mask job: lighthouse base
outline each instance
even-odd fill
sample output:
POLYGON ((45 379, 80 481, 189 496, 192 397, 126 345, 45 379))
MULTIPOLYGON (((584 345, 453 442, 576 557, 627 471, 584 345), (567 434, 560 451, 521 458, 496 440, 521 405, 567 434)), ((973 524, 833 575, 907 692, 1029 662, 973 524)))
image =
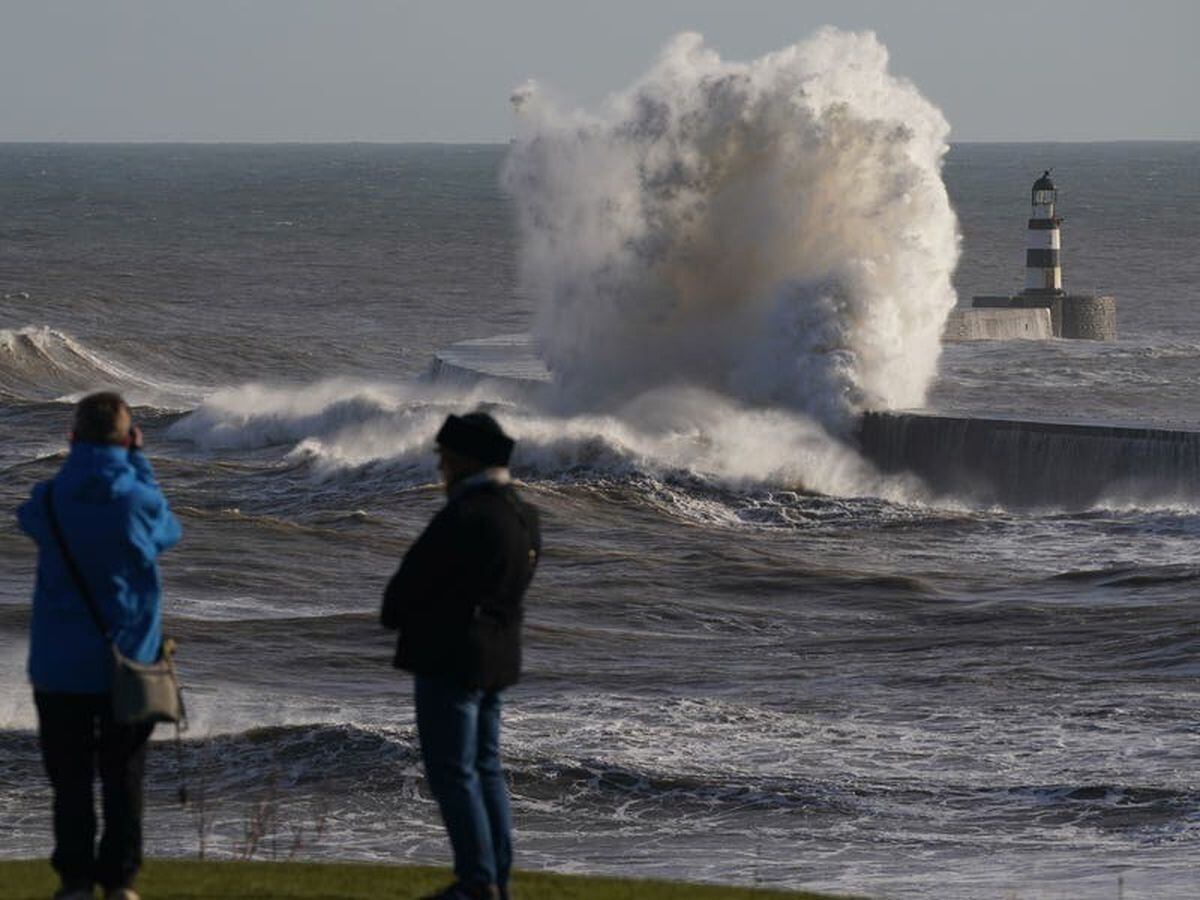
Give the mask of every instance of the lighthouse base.
POLYGON ((1116 301, 1114 297, 1076 294, 1031 293, 1012 296, 973 296, 973 309, 1044 309, 1050 312, 1052 335, 1058 338, 1109 341, 1117 339, 1116 312, 1116 301))
POLYGON ((942 333, 942 341, 949 343, 972 341, 1034 340, 1044 340, 1054 337, 1050 312, 1045 309, 993 308, 953 309, 948 317, 942 333))

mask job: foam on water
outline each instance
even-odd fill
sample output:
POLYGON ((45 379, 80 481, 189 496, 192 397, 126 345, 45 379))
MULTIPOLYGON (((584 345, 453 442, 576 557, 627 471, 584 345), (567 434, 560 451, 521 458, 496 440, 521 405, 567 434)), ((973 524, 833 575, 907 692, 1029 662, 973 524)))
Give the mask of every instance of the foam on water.
POLYGON ((680 383, 702 386, 752 404, 780 405, 809 414, 831 428, 846 428, 856 408, 920 405, 938 364, 940 331, 956 297, 949 281, 958 257, 957 225, 940 173, 949 128, 940 112, 909 83, 888 73, 886 48, 872 35, 825 29, 801 43, 745 64, 724 61, 694 33, 672 40, 647 75, 594 112, 567 109, 531 83, 514 94, 518 133, 503 178, 519 209, 522 286, 541 305, 536 332, 567 404, 610 408, 649 388, 680 383))
POLYGON ((465 388, 449 385, 365 383, 338 379, 301 387, 271 387, 255 384, 220 390, 169 430, 173 438, 191 441, 204 450, 250 450, 279 446, 282 459, 308 464, 320 478, 380 468, 415 482, 437 480, 431 438, 447 413, 486 404, 519 443, 513 466, 526 477, 554 478, 566 475, 684 477, 733 488, 765 484, 849 496, 874 496, 905 499, 920 493, 908 479, 884 477, 807 415, 780 408, 755 408, 702 388, 676 386, 647 391, 608 412, 567 413, 532 402, 515 403, 496 394, 485 384, 465 388))

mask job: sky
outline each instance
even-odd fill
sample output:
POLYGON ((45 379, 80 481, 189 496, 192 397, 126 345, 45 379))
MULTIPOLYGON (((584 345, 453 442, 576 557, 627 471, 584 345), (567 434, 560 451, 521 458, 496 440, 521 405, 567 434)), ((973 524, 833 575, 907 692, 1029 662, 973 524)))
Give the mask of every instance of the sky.
POLYGON ((4 0, 0 0, 0 141, 248 141, 505 142, 513 135, 511 90, 531 77, 587 108, 635 81, 674 33, 697 30, 725 59, 748 60, 795 43, 823 25, 875 32, 890 50, 892 72, 911 80, 946 113, 954 141, 1200 140, 1200 0, 719 0, 557 0, 4 0))

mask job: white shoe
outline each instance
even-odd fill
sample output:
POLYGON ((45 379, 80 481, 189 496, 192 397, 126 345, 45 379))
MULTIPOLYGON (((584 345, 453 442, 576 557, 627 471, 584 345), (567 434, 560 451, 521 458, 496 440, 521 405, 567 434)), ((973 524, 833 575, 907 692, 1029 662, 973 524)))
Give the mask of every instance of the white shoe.
POLYGON ((105 896, 106 900, 140 900, 140 896, 133 890, 129 888, 118 888, 108 892, 105 896))

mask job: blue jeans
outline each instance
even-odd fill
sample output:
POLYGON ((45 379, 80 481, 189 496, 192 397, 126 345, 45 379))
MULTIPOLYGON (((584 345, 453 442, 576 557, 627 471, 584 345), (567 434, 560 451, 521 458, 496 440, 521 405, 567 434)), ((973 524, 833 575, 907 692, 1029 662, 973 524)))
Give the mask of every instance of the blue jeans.
POLYGON ((496 884, 504 888, 508 883, 512 860, 511 817, 507 788, 500 760, 499 741, 501 702, 499 693, 468 689, 439 678, 419 675, 415 679, 416 719, 427 780, 439 806, 453 850, 455 876, 465 884, 496 884))

